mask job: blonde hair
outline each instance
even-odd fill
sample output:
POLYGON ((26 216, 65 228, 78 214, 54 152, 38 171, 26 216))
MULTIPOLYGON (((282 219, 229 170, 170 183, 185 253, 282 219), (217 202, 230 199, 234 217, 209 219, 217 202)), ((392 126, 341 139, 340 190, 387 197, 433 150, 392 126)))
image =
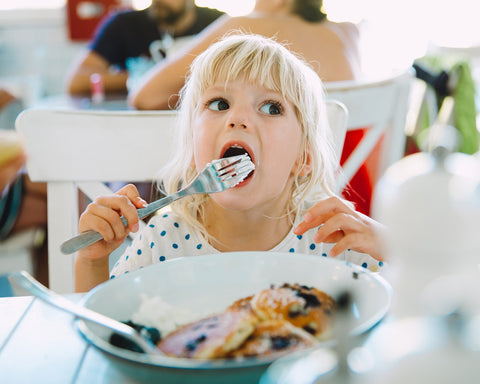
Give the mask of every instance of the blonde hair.
MULTIPOLYGON (((194 60, 185 84, 180 93, 178 130, 176 136, 176 153, 169 163, 160 171, 160 184, 165 193, 170 194, 188 185, 198 173, 193 164, 193 142, 192 121, 195 111, 204 92, 216 83, 242 80, 252 84, 256 84, 279 93, 294 106, 296 116, 302 128, 302 151, 300 160, 304 165, 310 155, 312 170, 305 176, 296 175, 289 203, 285 213, 301 214, 308 202, 335 195, 335 172, 337 168, 327 116, 322 82, 316 73, 303 61, 282 45, 273 40, 258 35, 246 34, 233 34, 212 45, 194 60)), ((196 195, 180 200, 172 206, 173 210, 208 236, 201 223, 203 212, 202 207, 208 196, 196 195)))

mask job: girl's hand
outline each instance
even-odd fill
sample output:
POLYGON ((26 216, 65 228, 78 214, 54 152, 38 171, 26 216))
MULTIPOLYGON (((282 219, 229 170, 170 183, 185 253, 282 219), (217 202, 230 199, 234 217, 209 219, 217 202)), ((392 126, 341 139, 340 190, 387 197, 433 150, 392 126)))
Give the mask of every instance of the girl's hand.
POLYGON ((303 220, 294 230, 294 234, 301 235, 310 229, 319 227, 317 232, 312 239, 316 242, 336 243, 330 252, 330 256, 334 257, 349 249, 368 254, 377 260, 384 261, 382 234, 385 230, 384 226, 367 216, 350 208, 347 204, 337 197, 332 197, 317 203, 308 211, 303 220))
POLYGON ((95 201, 88 205, 86 209, 80 218, 79 225, 79 233, 89 230, 93 230, 102 234, 103 239, 78 252, 80 257, 92 260, 102 259, 106 257, 123 243, 129 232, 136 232, 139 228, 139 219, 136 209, 144 207, 147 203, 141 198, 136 187, 132 184, 128 184, 113 195, 97 197, 95 201), (128 227, 125 227, 120 218, 122 215, 128 220, 128 227))

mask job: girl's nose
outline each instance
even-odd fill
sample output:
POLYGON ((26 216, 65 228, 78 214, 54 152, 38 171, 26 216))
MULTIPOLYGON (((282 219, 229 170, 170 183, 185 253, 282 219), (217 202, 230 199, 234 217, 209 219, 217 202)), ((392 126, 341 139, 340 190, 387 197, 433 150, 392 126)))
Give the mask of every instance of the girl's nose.
POLYGON ((244 123, 238 123, 230 122, 229 125, 230 128, 239 127, 239 128, 243 128, 243 129, 247 128, 247 125, 244 123))
POLYGON ((251 126, 248 115, 248 110, 244 107, 236 106, 232 108, 231 109, 228 117, 227 124, 229 128, 238 128, 245 129, 251 126))

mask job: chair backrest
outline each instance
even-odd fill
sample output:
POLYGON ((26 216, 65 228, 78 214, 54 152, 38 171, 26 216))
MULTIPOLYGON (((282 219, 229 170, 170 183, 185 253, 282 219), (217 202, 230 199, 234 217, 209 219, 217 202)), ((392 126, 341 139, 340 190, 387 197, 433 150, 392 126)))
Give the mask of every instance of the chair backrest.
MULTIPOLYGON (((99 195, 113 193, 103 182, 129 181, 136 182, 153 180, 159 169, 167 162, 173 149, 172 145, 173 135, 176 128, 176 111, 103 111, 31 109, 22 112, 16 122, 16 129, 24 135, 27 158, 27 170, 31 179, 40 182, 47 182, 48 203, 49 284, 51 289, 63 293, 74 292, 74 256, 61 254, 60 244, 77 233, 79 216, 78 207, 78 193, 79 189, 92 199, 99 195)), ((338 158, 342 150, 347 116, 345 108, 339 102, 327 102, 327 109, 330 123, 334 132, 335 146, 338 158)))
POLYGON ((343 165, 343 175, 338 179, 337 186, 339 192, 343 190, 347 184, 357 172, 379 141, 383 137, 383 145, 379 167, 379 176, 392 163, 402 158, 405 150, 406 136, 404 130, 406 116, 408 108, 408 100, 410 84, 413 77, 409 71, 388 78, 373 82, 361 81, 346 81, 325 83, 327 98, 339 101, 345 105, 348 111, 347 131, 360 128, 369 127, 367 132, 343 165))

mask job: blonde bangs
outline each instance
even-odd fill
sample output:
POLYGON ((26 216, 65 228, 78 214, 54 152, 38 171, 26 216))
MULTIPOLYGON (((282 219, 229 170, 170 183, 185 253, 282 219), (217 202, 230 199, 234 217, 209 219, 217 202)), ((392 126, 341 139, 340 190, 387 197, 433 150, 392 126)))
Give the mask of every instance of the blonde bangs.
POLYGON ((302 73, 294 69, 290 60, 286 60, 285 54, 293 54, 282 46, 272 46, 270 40, 260 37, 255 40, 255 36, 249 35, 253 37, 250 44, 245 44, 244 35, 234 35, 229 37, 229 47, 213 46, 207 54, 197 58, 190 78, 195 80, 192 85, 196 91, 194 97, 196 103, 207 89, 218 83, 224 83, 226 87, 229 82, 238 80, 257 85, 273 91, 281 93, 284 98, 296 105, 300 100, 298 87, 302 82, 302 73))
MULTIPOLYGON (((205 91, 215 85, 224 84, 226 88, 229 82, 242 81, 262 87, 278 93, 293 105, 298 120, 302 129, 302 150, 299 161, 304 164, 310 157, 312 171, 306 176, 297 176, 295 180, 286 214, 303 210, 306 202, 334 195, 335 175, 336 164, 332 144, 332 138, 327 118, 323 87, 321 80, 308 64, 284 46, 270 39, 260 36, 235 32, 211 46, 194 60, 184 86, 180 93, 178 130, 175 154, 170 163, 161 171, 161 178, 165 193, 172 193, 189 183, 198 173, 192 166, 193 152, 193 118, 205 91)), ((203 206, 208 196, 197 195, 180 200, 172 205, 172 209, 197 228, 208 238, 208 233, 202 225, 203 206)))

